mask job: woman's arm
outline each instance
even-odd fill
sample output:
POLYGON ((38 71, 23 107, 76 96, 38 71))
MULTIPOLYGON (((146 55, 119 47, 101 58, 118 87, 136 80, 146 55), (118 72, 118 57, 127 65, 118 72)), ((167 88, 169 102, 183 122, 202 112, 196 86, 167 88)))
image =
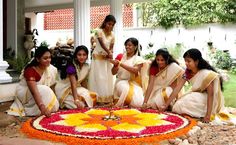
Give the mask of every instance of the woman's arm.
POLYGON ((210 120, 211 115, 212 111, 213 99, 213 85, 214 87, 213 82, 211 82, 209 86, 207 88, 207 96, 208 94, 207 101, 207 111, 205 117, 203 119, 204 122, 209 122, 210 120))
POLYGON ((112 74, 115 75, 116 75, 119 69, 119 67, 117 66, 113 66, 111 72, 112 70, 112 74))
POLYGON ((119 69, 119 64, 121 63, 117 60, 109 59, 110 63, 114 64, 113 65, 112 70, 111 70, 113 75, 116 75, 119 69))
POLYGON ((119 63, 121 64, 118 66, 122 67, 131 73, 136 74, 134 75, 138 75, 138 74, 140 71, 143 65, 144 64, 139 64, 132 67, 133 66, 129 66, 123 63, 119 63))
POLYGON ((50 117, 51 115, 51 113, 46 107, 42 100, 42 97, 39 92, 37 88, 36 81, 32 80, 28 81, 26 81, 27 83, 27 85, 37 105, 41 112, 41 114, 45 115, 46 117, 50 117))
POLYGON ((68 74, 71 86, 72 94, 74 98, 75 102, 78 98, 79 99, 77 95, 77 81, 75 75, 76 74, 70 74, 69 76, 68 74))
POLYGON ((155 77, 154 75, 150 75, 149 80, 148 86, 146 92, 145 96, 144 103, 148 103, 147 102, 149 99, 151 93, 153 89, 155 77))
POLYGON ((75 103, 78 108, 82 108, 83 107, 80 100, 81 100, 79 95, 77 93, 77 81, 75 75, 76 74, 70 74, 69 76, 68 74, 71 86, 72 93, 74 100, 75 103))
POLYGON ((178 94, 184 85, 186 81, 185 79, 181 78, 177 85, 174 89, 167 101, 165 105, 160 108, 161 111, 165 111, 173 100, 173 99, 177 97, 178 94))
MULTIPOLYGON (((102 37, 98 37, 98 40, 102 48, 107 52, 108 56, 108 58, 112 58, 112 51, 108 49, 105 45, 103 40, 102 37)), ((111 47, 111 46, 110 45, 110 47, 111 47)))

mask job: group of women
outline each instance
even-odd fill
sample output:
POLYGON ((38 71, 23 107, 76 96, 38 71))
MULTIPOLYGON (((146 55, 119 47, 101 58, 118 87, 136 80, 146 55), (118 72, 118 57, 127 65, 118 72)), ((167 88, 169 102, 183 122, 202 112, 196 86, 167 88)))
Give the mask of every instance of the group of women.
POLYGON ((140 108, 150 108, 157 109, 161 111, 170 110, 179 114, 187 114, 193 117, 203 118, 203 121, 208 122, 224 110, 224 98, 222 95, 222 81, 220 76, 210 64, 202 58, 201 52, 197 49, 190 49, 183 54, 186 66, 185 70, 179 66, 178 62, 172 57, 166 49, 161 49, 157 50, 155 58, 148 69, 148 63, 140 56, 139 43, 136 38, 128 38, 124 43, 126 51, 114 59, 112 58, 115 39, 112 30, 116 22, 114 16, 108 15, 105 19, 101 27, 97 31, 95 35, 96 46, 93 51, 92 56, 92 61, 90 67, 86 62, 89 51, 84 45, 76 47, 72 60, 68 62, 65 70, 61 72, 60 79, 56 79, 57 69, 50 64, 51 56, 49 49, 45 47, 40 47, 36 49, 34 59, 26 66, 22 72, 21 79, 16 92, 17 96, 8 113, 12 115, 28 116, 43 115, 50 116, 51 112, 55 112, 60 108, 66 107, 70 109, 96 106, 109 104, 118 107, 126 106, 140 108), (181 90, 187 81, 192 85, 191 91, 183 94, 181 90))

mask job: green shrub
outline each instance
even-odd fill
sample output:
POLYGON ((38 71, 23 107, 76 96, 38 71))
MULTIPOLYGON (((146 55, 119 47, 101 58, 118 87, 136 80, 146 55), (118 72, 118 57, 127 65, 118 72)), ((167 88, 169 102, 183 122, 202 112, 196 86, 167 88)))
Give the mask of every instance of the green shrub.
POLYGON ((29 58, 25 56, 26 57, 19 56, 16 58, 12 59, 8 59, 7 61, 12 68, 19 73, 21 73, 22 70, 25 66, 30 60, 29 58))
POLYGON ((224 69, 229 70, 231 68, 232 64, 232 58, 231 60, 230 55, 228 52, 220 51, 222 50, 217 50, 215 54, 213 55, 213 59, 215 59, 215 64, 212 64, 216 67, 220 69, 224 69))
POLYGON ((151 60, 155 59, 155 53, 154 52, 150 52, 150 53, 144 55, 144 59, 147 60, 151 60))

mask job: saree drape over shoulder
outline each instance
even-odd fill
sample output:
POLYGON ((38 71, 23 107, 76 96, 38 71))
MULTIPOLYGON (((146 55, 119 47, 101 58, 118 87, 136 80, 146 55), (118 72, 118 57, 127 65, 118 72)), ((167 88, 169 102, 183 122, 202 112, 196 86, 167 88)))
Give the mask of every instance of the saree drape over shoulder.
POLYGON ((171 63, 165 68, 156 74, 154 82, 153 89, 151 92, 147 105, 151 107, 152 108, 157 109, 161 106, 165 104, 173 90, 170 86, 173 82, 177 80, 177 82, 178 82, 177 78, 182 75, 184 71, 179 65, 175 63, 171 63))
POLYGON ((96 101, 103 103, 108 103, 113 101, 114 77, 111 72, 112 66, 112 64, 106 59, 107 52, 103 49, 98 40, 98 38, 102 38, 105 45, 109 50, 111 43, 114 43, 114 35, 112 32, 110 36, 106 36, 102 29, 98 29, 97 31, 97 35, 95 37, 97 46, 96 44, 96 46, 92 54, 91 69, 90 68, 89 78, 88 89, 92 91, 97 93, 98 95, 98 100, 96 101))
POLYGON ((212 121, 216 120, 225 122, 229 122, 233 121, 235 125, 236 124, 236 120, 235 116, 232 115, 227 112, 224 107, 224 98, 221 91, 219 74, 213 71, 204 69, 199 71, 196 75, 192 77, 189 81, 192 86, 192 87, 191 91, 183 95, 174 105, 172 111, 181 114, 187 114, 193 117, 198 117, 196 118, 205 117, 207 110, 207 100, 208 96, 206 90, 206 89, 213 81, 213 100, 211 120, 212 121))
MULTIPOLYGON (((89 66, 88 64, 84 64, 81 70, 76 64, 76 71, 78 79, 77 80, 77 94, 81 96, 83 98, 80 100, 87 104, 88 107, 93 107, 96 103, 96 94, 91 92, 87 89, 81 86, 82 81, 86 81, 89 71, 89 66)), ((61 108, 65 107, 71 109, 77 108, 76 104, 75 106, 74 98, 72 94, 72 91, 70 81, 68 77, 66 79, 62 80, 59 81, 55 87, 55 91, 59 101, 60 105, 61 108)))
MULTIPOLYGON (((142 86, 143 86, 145 80, 142 81, 142 76, 140 71, 138 75, 139 76, 136 76, 128 71, 121 67, 120 67, 117 74, 117 80, 116 80, 114 93, 115 99, 118 99, 118 101, 115 106, 119 106, 128 105, 132 107, 141 107, 143 103, 144 99, 143 93, 144 93, 142 86)), ((145 60, 140 57, 135 55, 132 57, 128 59, 127 58, 126 54, 125 54, 122 59, 121 62, 126 65, 132 66, 132 67, 136 65, 143 64, 145 63, 145 60)))
MULTIPOLYGON (((21 79, 16 89, 16 96, 13 103, 10 107, 10 108, 7 112, 8 114, 18 116, 33 116, 40 115, 41 112, 38 107, 27 85, 27 84, 26 80, 24 76, 24 72, 23 71, 19 79, 21 79)), ((56 96, 53 91, 50 87, 56 83, 57 70, 54 66, 50 65, 43 74, 38 82, 36 82, 36 85, 40 94, 42 98, 43 103, 46 107, 48 109, 52 112, 56 112, 59 108, 59 104, 57 99, 56 96)))

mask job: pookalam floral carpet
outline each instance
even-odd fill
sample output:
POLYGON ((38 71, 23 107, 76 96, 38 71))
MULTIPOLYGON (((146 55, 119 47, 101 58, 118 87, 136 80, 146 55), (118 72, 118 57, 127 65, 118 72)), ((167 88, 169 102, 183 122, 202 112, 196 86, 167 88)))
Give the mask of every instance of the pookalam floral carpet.
POLYGON ((157 110, 147 109, 117 108, 96 108, 92 109, 86 109, 64 110, 53 114, 48 118, 44 116, 40 116, 34 119, 30 119, 23 124, 21 129, 24 133, 30 137, 41 139, 54 141, 59 142, 63 142, 70 145, 77 144, 94 144, 98 145, 101 144, 132 145, 157 142, 168 139, 177 137, 187 133, 192 127, 196 125, 196 121, 188 116, 182 116, 175 114, 167 112, 158 112, 157 110))

